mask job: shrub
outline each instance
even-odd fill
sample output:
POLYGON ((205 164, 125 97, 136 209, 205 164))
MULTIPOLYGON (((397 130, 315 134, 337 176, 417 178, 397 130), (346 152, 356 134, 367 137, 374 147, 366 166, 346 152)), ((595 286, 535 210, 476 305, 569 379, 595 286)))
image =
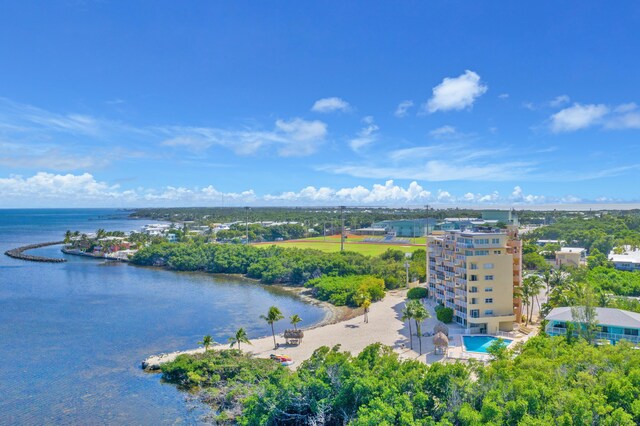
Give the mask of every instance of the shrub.
POLYGON ((315 296, 321 300, 328 301, 333 304, 339 306, 345 305, 354 306, 359 306, 363 299, 368 299, 371 301, 376 301, 384 298, 384 291, 385 287, 382 279, 367 275, 363 276, 329 277, 325 276, 308 281, 306 286, 314 289, 315 296))
POLYGON ((410 289, 407 294, 408 299, 423 299, 427 297, 428 295, 428 290, 425 288, 420 287, 417 287, 410 289))
POLYGON ((444 323, 448 323, 452 322, 453 318, 453 309, 442 306, 444 305, 439 305, 435 308, 436 314, 436 316, 438 320, 444 323))

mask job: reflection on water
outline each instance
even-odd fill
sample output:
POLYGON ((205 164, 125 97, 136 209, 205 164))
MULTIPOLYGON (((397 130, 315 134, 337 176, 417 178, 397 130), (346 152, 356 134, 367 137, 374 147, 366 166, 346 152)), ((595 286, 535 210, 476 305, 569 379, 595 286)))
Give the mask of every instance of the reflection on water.
MULTIPOLYGON (((286 316, 297 313, 310 325, 320 320, 324 314, 320 308, 305 304, 287 293, 233 277, 215 277, 206 274, 176 273, 112 262, 63 255, 57 247, 46 247, 29 252, 46 256, 65 257, 69 262, 58 264, 32 263, 0 256, 0 391, 0 424, 106 424, 199 423, 207 410, 195 401, 185 402, 185 396, 170 385, 162 384, 158 375, 143 373, 138 364, 146 355, 194 347, 204 334, 211 334, 216 341, 223 342, 240 326, 246 327, 251 338, 270 334, 269 327, 257 318, 272 305, 278 305, 286 316)), ((66 229, 94 230, 98 228, 113 229, 138 229, 144 222, 124 220, 123 214, 112 210, 22 211, 0 210, 0 248, 1 252, 23 244, 59 239, 66 229)))

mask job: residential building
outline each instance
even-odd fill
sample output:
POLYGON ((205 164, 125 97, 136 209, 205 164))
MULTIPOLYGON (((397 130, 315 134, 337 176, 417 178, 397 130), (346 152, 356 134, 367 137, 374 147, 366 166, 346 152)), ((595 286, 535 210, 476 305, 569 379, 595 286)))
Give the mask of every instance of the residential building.
POLYGON ((421 219, 412 219, 390 220, 385 220, 371 224, 371 228, 376 229, 384 228, 387 234, 392 234, 398 237, 406 237, 413 238, 425 236, 429 232, 433 231, 436 221, 434 218, 425 218, 421 219))
POLYGON ((562 247, 560 251, 556 251, 555 255, 556 259, 556 266, 572 266, 577 267, 586 265, 586 249, 577 247, 562 247))
POLYGON ((623 247, 624 251, 621 253, 617 254, 613 251, 609 253, 609 260, 612 262, 615 269, 626 271, 640 271, 640 249, 636 248, 635 249, 629 246, 623 247))
MULTIPOLYGON (((609 308, 595 308, 598 325, 598 330, 596 334, 596 339, 605 339, 614 344, 622 340, 627 340, 636 344, 640 343, 640 314, 619 309, 609 308)), ((550 313, 545 318, 548 322, 545 329, 546 333, 552 336, 565 335, 567 328, 567 324, 575 322, 573 316, 572 307, 560 307, 552 309, 550 313)), ((576 324, 575 329, 579 330, 580 324, 576 324)))
POLYGON ((512 331, 516 315, 520 310, 520 303, 514 303, 514 285, 521 285, 521 243, 517 238, 517 231, 513 228, 508 231, 437 231, 427 237, 427 279, 430 297, 445 306, 453 309, 455 322, 465 327, 469 332, 494 334, 500 331, 512 331))

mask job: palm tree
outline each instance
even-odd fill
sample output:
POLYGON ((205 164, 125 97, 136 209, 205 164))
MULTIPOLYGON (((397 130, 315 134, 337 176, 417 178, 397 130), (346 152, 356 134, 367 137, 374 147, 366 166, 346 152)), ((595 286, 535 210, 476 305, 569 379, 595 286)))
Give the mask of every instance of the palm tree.
POLYGON ((228 342, 230 343, 230 347, 233 347, 236 343, 238 346, 238 350, 240 350, 240 344, 243 343, 251 344, 251 343, 248 338, 248 336, 244 328, 239 328, 235 335, 231 337, 229 337, 228 342))
POLYGON ((408 323, 410 331, 410 348, 413 349, 412 344, 412 332, 411 321, 413 318, 413 310, 412 305, 409 300, 405 305, 402 311, 402 321, 408 321, 408 323))
POLYGON ((371 303, 371 302, 368 298, 364 300, 361 305, 364 309, 364 322, 367 323, 368 323, 368 314, 371 303))
POLYGON ((73 235, 71 231, 69 230, 68 229, 65 233, 64 242, 65 244, 69 244, 71 241, 72 235, 73 235))
POLYGON ((198 342, 198 345, 200 345, 204 346, 205 352, 207 352, 209 347, 215 343, 213 339, 210 335, 205 335, 202 341, 198 342))
POLYGON ((267 315, 261 315, 260 318, 264 320, 271 326, 274 343, 274 347, 277 347, 275 336, 274 323, 284 318, 284 317, 280 310, 276 306, 271 306, 268 311, 267 315))
POLYGON ((531 274, 526 276, 523 280, 522 290, 522 294, 523 304, 527 304, 527 315, 528 313, 526 324, 527 325, 532 322, 533 310, 533 305, 535 300, 537 300, 539 292, 544 288, 544 283, 540 276, 535 274, 531 274), (528 309, 530 305, 531 309, 528 309))
POLYGON ((290 322, 293 326, 295 331, 296 329, 297 331, 297 323, 302 322, 302 318, 301 318, 296 314, 295 314, 290 317, 290 322))
POLYGON ((414 319, 419 340, 419 351, 420 355, 422 354, 421 337, 422 339, 421 326, 421 322, 430 317, 429 313, 424 306, 419 300, 413 300, 414 304, 413 311, 413 319, 414 319))

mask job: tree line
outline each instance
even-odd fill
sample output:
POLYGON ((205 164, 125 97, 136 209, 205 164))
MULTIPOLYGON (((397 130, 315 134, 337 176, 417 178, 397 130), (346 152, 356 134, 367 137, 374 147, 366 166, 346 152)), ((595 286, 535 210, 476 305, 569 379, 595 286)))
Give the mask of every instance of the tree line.
MULTIPOLYGON (((153 244, 138 251, 131 259, 132 264, 147 266, 160 266, 179 271, 200 271, 212 273, 242 274, 267 284, 279 284, 302 285, 312 279, 327 276, 369 275, 382 279, 386 289, 398 288, 406 283, 405 254, 398 250, 390 250, 378 256, 371 257, 349 251, 329 253, 311 249, 302 249, 274 246, 264 247, 230 244, 208 244, 192 242, 190 243, 163 243, 153 244)), ((416 250, 410 260, 410 275, 425 280, 425 250, 416 250)))
POLYGON ((630 426, 640 423, 640 353, 627 343, 597 347, 575 338, 538 336, 510 351, 498 343, 489 349, 493 360, 486 365, 478 362, 428 365, 412 360, 401 360, 391 348, 376 344, 370 345, 356 357, 338 348, 321 347, 294 372, 267 360, 251 358, 237 350, 227 350, 180 357, 162 367, 164 379, 199 392, 215 408, 218 422, 246 425, 376 425, 380 424, 449 426, 504 425, 540 426, 545 425, 607 425, 630 426))

